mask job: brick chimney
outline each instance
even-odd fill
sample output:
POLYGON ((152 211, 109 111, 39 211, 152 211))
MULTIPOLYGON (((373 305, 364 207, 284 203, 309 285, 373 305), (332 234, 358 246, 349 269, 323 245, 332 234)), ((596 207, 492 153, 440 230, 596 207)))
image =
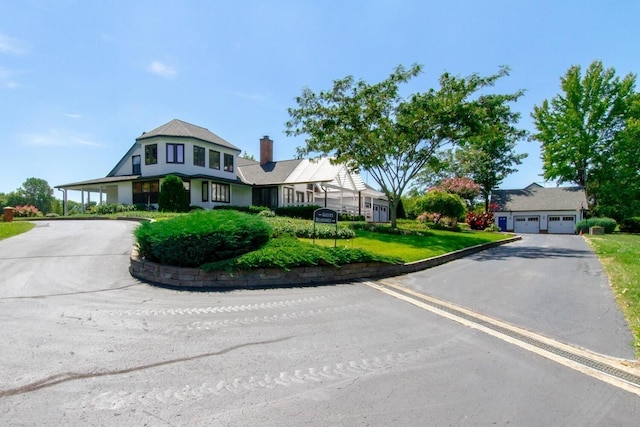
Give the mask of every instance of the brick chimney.
POLYGON ((266 135, 260 139, 260 164, 263 165, 267 163, 273 162, 273 141, 266 135))

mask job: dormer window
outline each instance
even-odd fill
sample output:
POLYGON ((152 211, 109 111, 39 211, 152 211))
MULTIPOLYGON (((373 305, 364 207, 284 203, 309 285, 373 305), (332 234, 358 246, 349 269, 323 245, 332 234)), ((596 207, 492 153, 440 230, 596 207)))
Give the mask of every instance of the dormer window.
POLYGON ((166 143, 167 153, 167 163, 184 163, 184 144, 166 143))

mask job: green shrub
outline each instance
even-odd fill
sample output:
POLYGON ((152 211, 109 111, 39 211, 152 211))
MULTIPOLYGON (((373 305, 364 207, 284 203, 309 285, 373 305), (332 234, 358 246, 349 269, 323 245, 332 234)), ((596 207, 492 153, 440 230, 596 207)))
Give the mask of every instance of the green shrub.
POLYGON ((185 267, 197 267, 205 263, 231 258, 254 250, 262 246, 269 240, 270 232, 270 227, 261 217, 234 211, 223 210, 215 211, 195 211, 187 215, 182 215, 163 221, 142 224, 134 232, 140 256, 157 263, 185 267))
POLYGON ((167 175, 161 185, 158 197, 158 210, 165 212, 189 212, 189 193, 185 188, 182 179, 175 175, 167 175))
POLYGON ((110 204, 102 204, 91 207, 91 214, 103 215, 133 211, 137 210, 136 205, 111 204, 110 204))
POLYGON ((313 220, 313 214, 315 210, 320 208, 320 206, 314 205, 310 205, 308 206, 289 206, 276 208, 274 211, 278 216, 282 216, 292 218, 304 219, 309 220, 313 220))
POLYGON ((417 201, 417 206, 424 212, 435 214, 434 221, 437 224, 442 217, 458 218, 465 214, 465 205, 460 196, 442 191, 436 190, 431 190, 423 196, 417 201))
POLYGON ((420 230, 403 228, 393 228, 388 224, 375 223, 361 222, 349 223, 349 227, 354 230, 359 230, 378 233, 384 234, 397 235, 407 235, 426 236, 430 235, 429 231, 420 230))
POLYGON ((241 212, 249 213, 254 214, 258 214, 264 211, 271 211, 270 207, 260 206, 256 206, 252 205, 248 206, 223 205, 218 205, 213 209, 220 210, 233 210, 241 212))
POLYGON ((626 218, 621 221, 620 227, 620 231, 630 233, 640 233, 640 217, 633 217, 629 218, 626 218))
POLYGON ((493 223, 484 229, 484 231, 489 232, 500 232, 501 230, 499 226, 493 223))
POLYGON ((331 238, 344 239, 350 239, 356 236, 355 231, 347 226, 339 224, 336 233, 336 225, 316 223, 314 235, 314 222, 310 220, 304 220, 282 217, 267 218, 272 228, 272 237, 278 237, 288 235, 300 238, 310 238, 327 239, 331 238))
POLYGON ((155 211, 156 209, 154 205, 150 205, 138 203, 134 205, 135 207, 135 211, 155 211))
POLYGON ((290 236, 284 236, 272 240, 260 249, 240 256, 233 259, 206 264, 201 267, 208 271, 224 270, 229 271, 245 270, 255 268, 265 268, 276 267, 288 270, 295 267, 326 265, 338 266, 351 263, 364 262, 383 262, 396 264, 403 262, 397 258, 379 255, 360 249, 337 247, 324 247, 302 242, 290 236))
POLYGON ((359 215, 343 214, 339 214, 338 219, 340 221, 348 221, 352 222, 365 221, 365 219, 364 215, 359 215))
POLYGON ((588 233, 590 227, 599 226, 604 228, 605 233, 612 233, 615 231, 617 224, 615 220, 611 218, 602 217, 600 218, 590 218, 581 220, 576 223, 575 229, 576 233, 588 233))

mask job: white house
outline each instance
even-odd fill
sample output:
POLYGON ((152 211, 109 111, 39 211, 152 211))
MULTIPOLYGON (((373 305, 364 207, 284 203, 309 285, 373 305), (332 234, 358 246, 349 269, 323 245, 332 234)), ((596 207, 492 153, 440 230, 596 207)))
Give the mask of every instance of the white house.
POLYGON ((494 190, 491 195, 491 204, 495 206, 494 211, 494 220, 502 231, 512 231, 516 233, 574 234, 576 222, 583 219, 588 206, 585 191, 582 187, 564 187, 546 188, 534 183, 525 188, 518 190, 494 190))
POLYGON ((389 219, 388 202, 384 194, 366 185, 358 174, 351 172, 342 164, 333 164, 329 158, 273 161, 273 142, 267 135, 260 139, 260 162, 240 157, 240 149, 207 129, 175 119, 138 137, 132 146, 106 177, 97 179, 56 186, 64 192, 64 200, 66 206, 67 191, 81 191, 83 204, 85 193, 88 199, 97 193, 99 203, 108 203, 157 205, 159 191, 163 178, 170 174, 180 176, 190 193, 190 204, 209 209, 219 205, 279 207, 297 205, 317 205, 334 209, 339 212, 365 216, 368 221, 385 222, 389 219))

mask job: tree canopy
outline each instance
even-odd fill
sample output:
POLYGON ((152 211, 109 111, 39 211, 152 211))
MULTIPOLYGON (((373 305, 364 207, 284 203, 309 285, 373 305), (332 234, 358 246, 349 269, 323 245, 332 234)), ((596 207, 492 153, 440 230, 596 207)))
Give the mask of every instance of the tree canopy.
POLYGON ((496 80, 508 74, 508 68, 501 68, 497 74, 486 77, 475 74, 462 78, 445 73, 439 79, 440 88, 413 94, 406 98, 400 95, 399 85, 420 74, 421 68, 418 64, 407 69, 399 65, 388 78, 376 84, 369 84, 361 80, 357 81, 351 76, 334 81, 332 90, 315 93, 308 88, 303 89, 301 96, 296 98, 297 108, 289 108, 290 120, 286 123, 288 136, 307 135, 306 146, 297 148, 299 155, 315 154, 334 157, 334 161, 346 164, 351 170, 368 172, 388 198, 390 205, 390 218, 392 227, 396 227, 396 208, 405 189, 410 182, 445 144, 456 144, 485 128, 477 115, 470 112, 477 107, 470 98, 480 90, 495 84, 496 80))
POLYGON ((580 66, 571 66, 561 80, 561 93, 535 107, 532 116, 537 132, 532 137, 541 142, 544 179, 556 180, 558 184, 572 183, 585 187, 592 207, 601 207, 603 202, 611 209, 611 203, 620 205, 621 199, 615 195, 613 201, 607 192, 616 187, 615 183, 620 175, 628 176, 638 182, 638 169, 628 154, 637 153, 638 140, 633 137, 640 111, 634 107, 638 97, 634 91, 636 75, 629 74, 622 78, 616 76, 615 68, 604 68, 602 61, 593 61, 583 74, 580 66))
POLYGON ((44 214, 49 213, 53 211, 54 191, 49 185, 46 180, 34 177, 26 179, 22 186, 14 191, 7 194, 0 193, 0 207, 11 206, 15 207, 28 205, 35 206, 38 210, 44 214))

